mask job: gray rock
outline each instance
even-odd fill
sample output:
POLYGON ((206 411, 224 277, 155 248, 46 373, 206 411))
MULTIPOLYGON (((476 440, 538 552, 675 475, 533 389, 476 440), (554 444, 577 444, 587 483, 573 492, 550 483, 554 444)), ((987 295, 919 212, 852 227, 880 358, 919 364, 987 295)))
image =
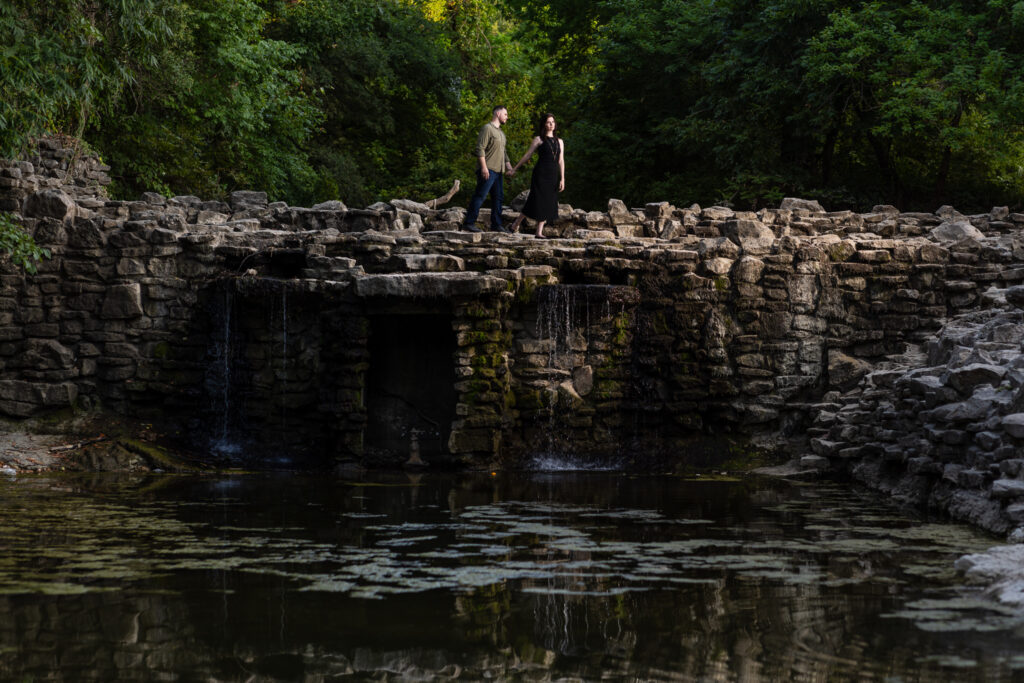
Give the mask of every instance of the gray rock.
POLYGON ((1006 375, 1008 369, 998 365, 978 363, 973 363, 950 370, 945 382, 962 393, 971 393, 975 387, 984 384, 994 386, 998 385, 1006 375))
POLYGON ((310 209, 321 211, 348 211, 347 207, 341 200, 330 200, 313 205, 310 209))
POLYGON ((1015 438, 1024 438, 1024 413, 1013 413, 1002 418, 1001 424, 1004 430, 1011 436, 1015 438))
POLYGON ((572 378, 573 385, 577 393, 581 396, 587 396, 592 392, 594 385, 594 375, 592 367, 588 365, 573 369, 572 378))
POLYGON ((433 211, 425 204, 406 199, 393 199, 389 203, 393 208, 403 211, 405 211, 422 216, 432 215, 433 211))
POLYGON ((944 222, 932 230, 928 235, 934 240, 943 243, 951 244, 960 242, 967 239, 984 239, 984 234, 972 225, 969 221, 963 220, 953 220, 944 222))
POLYGON ((817 455, 812 455, 808 454, 801 457, 799 463, 802 468, 821 470, 825 470, 829 468, 829 461, 827 458, 817 455))
POLYGON ((776 239, 772 230, 758 221, 746 220, 728 220, 722 230, 722 234, 742 248, 745 253, 756 255, 769 253, 774 245, 776 239))
POLYGON ((22 212, 26 217, 43 218, 54 218, 60 220, 75 216, 75 202, 64 191, 57 189, 46 189, 28 195, 23 202, 22 212))
POLYGON ((618 219, 624 219, 629 217, 630 215, 628 208, 622 200, 612 198, 608 200, 608 207, 607 212, 610 218, 614 221, 618 219))
POLYGON ((732 275, 733 279, 740 282, 751 283, 755 283, 759 281, 765 268, 764 262, 757 258, 750 256, 743 256, 735 265, 732 275))
POLYGON ((828 353, 828 367, 827 367, 829 386, 843 390, 851 389, 865 376, 872 370, 872 366, 867 362, 851 357, 836 349, 830 349, 828 353))
POLYGON ((779 208, 783 210, 804 210, 816 213, 823 213, 826 211, 819 202, 815 200, 809 200, 787 197, 782 200, 779 208))
POLYGON ((992 497, 998 499, 1003 499, 1024 497, 1024 481, 1016 479, 998 479, 992 483, 991 491, 990 492, 992 497))
POLYGON ((236 210, 245 208, 262 207, 266 207, 268 202, 267 193, 258 191, 239 190, 230 193, 230 203, 232 208, 236 210))
POLYGON ((105 319, 128 319, 137 317, 143 314, 141 298, 141 286, 137 283, 114 285, 110 287, 104 300, 100 316, 105 319))
POLYGON ((462 273, 422 273, 371 275, 359 277, 355 280, 355 291, 359 297, 395 297, 413 299, 448 299, 455 296, 475 296, 500 293, 507 290, 507 281, 501 278, 470 272, 462 273))
POLYGON ((1024 308, 1024 285, 1015 285, 1007 288, 1005 292, 1006 301, 1019 308, 1024 308))

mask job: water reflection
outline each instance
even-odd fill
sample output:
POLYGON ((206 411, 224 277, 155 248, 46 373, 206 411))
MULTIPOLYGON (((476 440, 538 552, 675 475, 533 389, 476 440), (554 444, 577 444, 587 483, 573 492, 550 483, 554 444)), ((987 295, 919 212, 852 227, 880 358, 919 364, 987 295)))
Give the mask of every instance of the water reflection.
POLYGON ((994 540, 967 528, 906 517, 874 498, 829 485, 801 486, 772 481, 702 482, 601 473, 549 474, 538 476, 383 476, 358 482, 287 476, 216 478, 32 477, 0 482, 0 678, 59 680, 322 680, 338 677, 389 679, 547 679, 619 677, 672 680, 832 680, 893 677, 897 680, 1009 680, 1024 674, 1024 630, 1019 617, 961 585, 951 567, 955 556, 988 548, 994 540))

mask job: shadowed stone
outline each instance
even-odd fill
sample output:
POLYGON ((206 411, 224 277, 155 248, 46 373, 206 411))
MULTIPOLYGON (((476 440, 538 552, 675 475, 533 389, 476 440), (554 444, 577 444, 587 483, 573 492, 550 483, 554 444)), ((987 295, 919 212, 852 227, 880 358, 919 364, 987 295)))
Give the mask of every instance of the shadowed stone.
POLYGON ((371 275, 360 277, 355 280, 355 293, 361 297, 436 298, 468 297, 495 294, 506 291, 508 282, 501 278, 470 272, 463 273, 424 273, 371 275))
POLYGON ((953 369, 949 372, 946 383, 962 393, 969 393, 973 391, 974 387, 985 384, 995 386, 999 384, 1006 375, 1007 369, 1001 366, 981 363, 974 363, 965 366, 953 369))
POLYGON ((54 218, 61 220, 73 215, 75 210, 74 201, 63 191, 56 189, 48 189, 31 194, 25 198, 22 211, 26 217, 47 218, 54 218))
POLYGON ((1024 413, 1014 413, 1003 417, 1001 423, 1004 430, 1011 436, 1018 438, 1024 438, 1024 413))
POLYGON ((830 386, 846 390, 853 387, 866 375, 871 371, 872 367, 869 363, 852 357, 836 349, 831 349, 828 353, 828 377, 830 386))
POLYGON ((998 499, 1015 498, 1024 496, 1024 481, 1015 479, 1000 479, 993 482, 991 489, 991 493, 992 497, 998 499))
POLYGON ((126 319, 133 318, 143 315, 143 310, 141 300, 141 286, 137 283, 122 285, 114 285, 108 291, 101 310, 101 317, 107 319, 126 319))
POLYGON ((940 422, 960 422, 981 420, 988 416, 992 409, 993 402, 973 397, 965 401, 945 405, 935 408, 931 413, 931 419, 940 422))

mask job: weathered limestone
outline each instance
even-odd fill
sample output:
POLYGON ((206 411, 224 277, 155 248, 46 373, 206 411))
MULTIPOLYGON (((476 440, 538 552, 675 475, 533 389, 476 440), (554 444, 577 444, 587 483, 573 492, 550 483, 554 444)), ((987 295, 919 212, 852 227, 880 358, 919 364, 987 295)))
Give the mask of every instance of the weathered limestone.
POLYGON ((393 432, 402 420, 379 425, 377 412, 392 410, 414 427, 425 456, 479 468, 551 447, 580 452, 678 452, 695 433, 808 433, 808 453, 797 453, 808 467, 848 470, 862 479, 1004 532, 1020 524, 1016 481, 1024 480, 1023 419, 1024 263, 1020 263, 1024 217, 998 207, 979 217, 964 217, 947 206, 934 214, 904 213, 883 205, 866 214, 827 212, 816 202, 787 198, 782 207, 755 212, 654 202, 636 209, 611 199, 606 213, 562 207, 546 241, 519 235, 458 232, 461 209, 435 209, 402 198, 358 210, 333 201, 311 208, 289 207, 258 192, 234 192, 227 202, 146 194, 136 202, 108 201, 99 190, 107 178, 100 162, 83 155, 64 169, 26 162, 0 164, 0 209, 12 210, 53 256, 31 277, 7 264, 0 273, 0 412, 17 418, 86 401, 149 419, 170 419, 186 434, 244 434, 267 449, 305 449, 329 460, 400 463, 407 458, 393 432), (437 413, 423 417, 418 395, 389 398, 406 378, 438 387, 437 413), (381 357, 397 367, 394 377, 380 372, 381 357), (423 343, 399 349, 395 336, 423 343))

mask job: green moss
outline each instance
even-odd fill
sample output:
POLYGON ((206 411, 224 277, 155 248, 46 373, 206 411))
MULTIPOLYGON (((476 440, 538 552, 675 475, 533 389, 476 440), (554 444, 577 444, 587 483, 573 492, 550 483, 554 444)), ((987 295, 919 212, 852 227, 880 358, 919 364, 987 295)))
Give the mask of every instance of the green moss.
POLYGON ((722 276, 718 276, 714 278, 714 286, 717 291, 722 292, 729 290, 729 281, 727 277, 722 276))
POLYGON ((515 297, 516 302, 520 304, 530 304, 535 302, 537 285, 536 281, 529 279, 522 281, 519 287, 515 297))
POLYGON ((154 346, 153 351, 153 357, 161 360, 165 360, 169 356, 170 346, 167 342, 159 342, 154 346))
POLYGON ((653 332, 658 335, 667 335, 673 333, 664 311, 658 311, 651 316, 651 327, 653 332))
POLYGON ((470 305, 465 308, 464 316, 468 318, 475 319, 491 318, 495 317, 495 312, 481 305, 470 305))
POLYGON ((613 343, 618 346, 626 345, 628 339, 628 335, 631 325, 630 316, 624 312, 615 316, 612 322, 613 330, 613 343))
POLYGON ((518 392, 515 396, 515 405, 521 410, 539 410, 548 406, 544 400, 544 396, 540 390, 526 390, 518 392))
POLYGON ((171 451, 151 443, 129 438, 122 437, 117 440, 117 444, 129 452, 144 458, 151 467, 159 468, 179 472, 195 472, 211 469, 198 463, 187 460, 175 454, 171 451))
POLYGON ((504 355, 499 353, 487 353, 474 356, 471 360, 471 366, 475 368, 489 368, 496 369, 503 366, 506 360, 504 355))

